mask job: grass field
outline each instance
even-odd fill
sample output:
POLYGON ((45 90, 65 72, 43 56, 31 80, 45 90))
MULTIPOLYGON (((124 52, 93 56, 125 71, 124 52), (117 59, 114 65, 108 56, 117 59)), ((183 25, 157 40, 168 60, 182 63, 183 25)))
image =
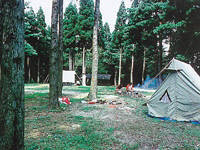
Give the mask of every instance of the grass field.
MULTIPOLYGON (((147 107, 142 105, 148 100, 144 98, 133 98, 126 96, 119 96, 114 93, 115 88, 110 86, 103 87, 99 87, 98 92, 98 99, 122 100, 123 103, 114 107, 108 104, 96 104, 92 105, 88 104, 82 104, 81 100, 87 100, 87 95, 89 91, 89 87, 75 86, 64 86, 63 91, 64 95, 69 96, 72 103, 71 105, 61 105, 61 109, 53 110, 48 109, 48 85, 31 84, 25 86, 26 93, 25 96, 25 149, 30 150, 55 150, 125 150, 144 149, 148 150, 161 149, 200 150, 200 125, 182 122, 172 122, 160 120, 155 118, 151 118, 147 116, 147 107)), ((143 92, 144 95, 148 96, 152 94, 152 92, 143 92)))

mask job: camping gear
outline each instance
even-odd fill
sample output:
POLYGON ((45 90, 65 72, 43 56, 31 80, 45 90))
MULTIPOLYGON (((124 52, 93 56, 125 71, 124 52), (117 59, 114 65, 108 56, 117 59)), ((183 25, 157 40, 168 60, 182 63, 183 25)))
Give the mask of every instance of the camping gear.
POLYGON ((168 75, 161 85, 152 96, 148 102, 147 104, 148 108, 148 114, 155 117, 162 117, 169 118, 173 120, 182 121, 199 121, 200 123, 200 77, 190 65, 188 64, 175 59, 172 59, 169 63, 162 71, 168 71, 168 75))
POLYGON ((70 99, 69 97, 64 96, 61 98, 59 98, 59 102, 62 103, 67 104, 71 104, 70 99))

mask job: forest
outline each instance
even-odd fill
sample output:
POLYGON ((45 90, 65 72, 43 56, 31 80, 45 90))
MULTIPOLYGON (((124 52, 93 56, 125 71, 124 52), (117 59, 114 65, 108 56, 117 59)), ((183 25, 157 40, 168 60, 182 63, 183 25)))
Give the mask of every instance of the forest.
MULTIPOLYGON (((111 80, 108 85, 116 85, 121 83, 125 85, 130 82, 134 82, 134 84, 142 83, 148 74, 152 79, 172 58, 176 58, 182 60, 191 64, 199 74, 200 73, 199 66, 200 62, 199 45, 200 36, 199 31, 200 22, 199 11, 199 2, 191 0, 183 1, 150 1, 146 0, 142 1, 135 0, 132 4, 131 8, 126 8, 123 0, 117 14, 117 18, 114 31, 111 33, 108 22, 103 23, 101 13, 99 19, 98 38, 99 64, 98 74, 111 74, 111 80)), ((68 70, 75 70, 81 78, 84 74, 91 74, 92 66, 92 39, 94 20, 94 4, 93 0, 84 1, 80 1, 79 11, 72 3, 66 8, 64 8, 63 33, 63 69, 68 70)), ((36 14, 27 3, 25 11, 25 83, 43 83, 48 81, 49 56, 51 33, 50 27, 45 24, 45 16, 41 7, 36 14)), ((86 83, 90 86, 90 81, 86 83)))
POLYGON ((200 68, 200 0, 133 0, 130 8, 126 8, 125 2, 122 0, 118 11, 114 31, 110 30, 109 23, 102 21, 102 14, 100 10, 101 0, 79 0, 79 6, 71 2, 67 7, 63 9, 63 0, 52 0, 51 26, 46 24, 44 12, 41 6, 36 13, 28 2, 24 4, 24 0, 16 0, 8 1, 0 0, 0 149, 4 150, 61 149, 95 149, 118 149, 122 150, 137 149, 200 149, 200 132, 199 128, 200 120, 199 108, 200 88, 199 80, 200 68), (66 86, 62 83, 62 70, 75 71, 82 85, 74 85, 66 86), (157 77, 160 81, 165 78, 165 82, 157 89, 143 89, 134 86, 144 84, 145 79, 157 77), (159 73, 168 68, 168 78, 159 73), (101 80, 100 76, 109 76, 111 80, 101 80), (129 87, 125 86, 130 83, 129 87))

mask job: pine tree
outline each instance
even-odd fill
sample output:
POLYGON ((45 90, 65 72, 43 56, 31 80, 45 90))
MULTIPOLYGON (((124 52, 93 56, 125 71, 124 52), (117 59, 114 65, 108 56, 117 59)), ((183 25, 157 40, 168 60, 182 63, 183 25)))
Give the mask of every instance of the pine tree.
POLYGON ((200 8, 200 1, 194 1, 190 0, 186 1, 174 1, 170 0, 169 6, 170 5, 173 9, 168 13, 168 17, 169 17, 171 22, 175 22, 177 26, 179 24, 180 26, 174 30, 173 30, 172 34, 170 37, 170 57, 176 57, 183 60, 191 63, 198 73, 200 73, 200 66, 198 62, 200 61, 200 54, 199 50, 200 44, 200 32, 199 28, 200 24, 200 17, 199 15, 200 11, 199 6, 200 8))
POLYGON ((23 0, 14 0, 12 1, 0 1, 0 9, 1 7, 0 14, 0 44, 1 72, 1 76, 2 80, 0 82, 0 148, 4 150, 8 149, 9 150, 13 149, 22 150, 24 149, 24 76, 23 78, 24 72, 24 13, 24 4, 23 0))
POLYGON ((68 7, 66 8, 64 16, 64 38, 63 36, 64 46, 65 52, 69 54, 69 70, 74 70, 74 68, 73 68, 75 61, 74 63, 76 51, 76 47, 78 47, 78 33, 79 35, 78 28, 78 14, 76 6, 71 3, 70 3, 68 7))
POLYGON ((37 81, 39 84, 40 80, 40 74, 41 74, 40 70, 42 70, 40 66, 41 66, 43 59, 41 59, 42 54, 45 48, 44 45, 45 47, 45 41, 44 37, 45 38, 46 31, 45 27, 46 28, 45 18, 44 13, 41 7, 40 7, 36 15, 38 16, 36 16, 37 18, 37 28, 40 36, 38 36, 37 45, 38 56, 37 63, 37 81))
POLYGON ((117 14, 117 18, 115 26, 115 29, 113 35, 113 42, 116 48, 119 49, 119 63, 118 80, 118 85, 121 84, 121 79, 122 63, 122 62, 123 44, 122 46, 123 41, 124 29, 126 24, 127 18, 127 14, 124 1, 123 0, 120 6, 119 10, 117 14))
POLYGON ((80 4, 79 17, 79 39, 80 37, 79 46, 81 47, 83 56, 82 71, 82 85, 85 86, 86 84, 86 51, 92 47, 92 37, 93 33, 94 19, 94 4, 93 0, 80 0, 80 4))
POLYGON ((34 61, 37 59, 38 51, 38 39, 41 35, 38 30, 37 18, 36 15, 33 10, 32 7, 29 7, 28 4, 25 4, 25 20, 24 18, 25 24, 24 22, 25 26, 25 82, 30 82, 34 80, 36 83, 37 79, 37 71, 34 70, 37 70, 37 61, 34 61), (29 48, 31 49, 28 49, 29 48))
POLYGON ((45 22, 45 18, 43 9, 40 7, 36 15, 37 15, 37 29, 40 36, 38 36, 37 44, 36 48, 38 53, 38 66, 37 64, 38 70, 38 82, 43 82, 47 76, 49 71, 48 72, 49 64, 49 60, 50 38, 50 33, 47 29, 47 26, 45 22))
POLYGON ((100 12, 98 19, 99 17, 98 23, 99 21, 98 30, 98 45, 101 49, 105 49, 105 32, 102 19, 102 15, 100 11, 99 14, 100 12))

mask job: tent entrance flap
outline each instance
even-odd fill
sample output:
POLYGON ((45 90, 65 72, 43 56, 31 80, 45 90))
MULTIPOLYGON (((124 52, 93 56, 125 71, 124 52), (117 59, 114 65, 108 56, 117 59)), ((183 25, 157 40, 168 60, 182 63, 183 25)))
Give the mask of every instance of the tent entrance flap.
POLYGON ((166 103, 171 103, 172 102, 167 91, 167 89, 160 99, 161 102, 166 103))

